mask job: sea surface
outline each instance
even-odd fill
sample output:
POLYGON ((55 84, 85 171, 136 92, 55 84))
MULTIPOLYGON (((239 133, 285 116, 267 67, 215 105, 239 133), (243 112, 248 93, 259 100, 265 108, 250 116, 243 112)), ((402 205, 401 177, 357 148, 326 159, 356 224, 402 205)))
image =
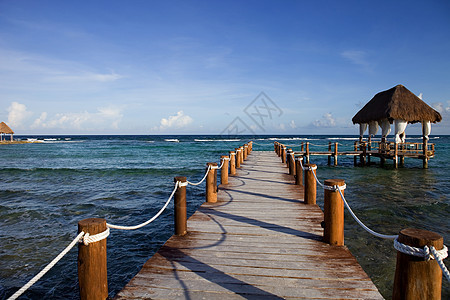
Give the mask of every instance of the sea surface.
MULTIPOLYGON (((67 246, 77 234, 77 222, 85 218, 100 217, 113 224, 133 225, 146 221, 162 207, 173 189, 173 177, 186 175, 191 182, 198 181, 204 176, 206 162, 219 162, 219 157, 250 140, 254 141, 253 151, 273 151, 273 142, 277 140, 299 151, 301 142, 309 142, 312 150, 325 150, 330 142, 339 142, 339 149, 352 149, 356 136, 193 136, 18 136, 22 139, 34 138, 46 141, 30 144, 0 145, 0 300, 10 296, 43 268, 67 246)), ((436 157, 430 160, 428 169, 422 169, 422 160, 406 159, 404 167, 394 169, 390 160, 381 168, 376 157, 371 160, 378 164, 367 167, 353 167, 353 157, 339 157, 338 166, 327 166, 327 157, 311 156, 311 162, 318 165, 317 173, 319 180, 338 178, 346 179, 345 197, 359 218, 375 231, 387 234, 397 234, 401 229, 411 227, 430 230, 443 235, 445 244, 450 245, 450 171, 450 136, 432 136, 430 142, 436 145, 436 157)), ((173 202, 166 211, 150 225, 134 231, 112 230, 107 241, 109 294, 113 296, 124 287, 142 266, 173 233, 173 202)), ((396 254, 391 241, 373 237, 360 228, 346 212, 345 219, 345 243, 374 282, 385 298, 391 299, 396 254)), ((77 272, 77 251, 75 247, 51 270, 24 294, 20 299, 78 299, 77 272)), ((188 215, 192 215, 205 199, 204 185, 187 187, 188 215)), ((442 299, 450 299, 450 284, 443 278, 442 299)), ((317 203, 323 206, 323 191, 318 188, 317 203)), ((409 136, 407 142, 420 142, 422 138, 409 136)), ((450 257, 445 264, 450 267, 450 257)))

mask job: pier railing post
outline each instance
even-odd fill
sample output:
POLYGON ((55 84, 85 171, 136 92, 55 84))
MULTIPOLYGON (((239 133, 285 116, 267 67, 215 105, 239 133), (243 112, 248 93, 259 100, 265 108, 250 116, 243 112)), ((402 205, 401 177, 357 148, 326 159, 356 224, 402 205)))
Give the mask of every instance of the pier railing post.
POLYGON ((304 200, 305 204, 309 204, 311 205, 316 204, 316 182, 314 174, 315 174, 317 167, 315 164, 305 164, 304 167, 305 168, 304 173, 304 182, 305 180, 304 189, 304 200))
POLYGON ((206 202, 213 203, 217 202, 217 163, 207 163, 207 167, 211 167, 207 175, 206 180, 206 202))
POLYGON ((338 144, 339 143, 335 142, 334 153, 334 166, 337 166, 338 162, 338 144))
POLYGON ((175 235, 182 236, 187 233, 187 216, 186 193, 186 186, 184 185, 187 181, 187 178, 182 176, 174 177, 174 182, 181 182, 183 186, 178 186, 178 187, 174 195, 174 219, 175 235))
MULTIPOLYGON (((286 155, 286 167, 289 168, 290 166, 290 161, 291 161, 290 159, 292 151, 293 150, 289 148, 288 150, 287 148, 286 155)), ((290 171, 289 169, 289 173, 290 175, 290 171)))
POLYGON ((303 174, 302 165, 301 161, 303 158, 299 156, 298 156, 296 157, 295 158, 295 167, 296 171, 295 178, 295 184, 301 186, 303 185, 303 174))
MULTIPOLYGON (((80 299, 108 299, 107 268, 107 258, 106 239, 86 245, 79 243, 78 248, 78 279, 79 283, 80 299)), ((78 234, 82 231, 91 235, 93 235, 104 232, 107 228, 105 219, 95 218, 90 218, 78 221, 78 234)))
POLYGON ((238 148, 235 148, 235 154, 236 152, 235 158, 235 162, 236 168, 240 168, 241 166, 240 151, 242 151, 238 148))
POLYGON ((236 152, 232 151, 230 151, 230 176, 235 176, 236 174, 236 152))
POLYGON ((281 157, 282 163, 286 163, 286 147, 283 145, 282 144, 281 151, 281 157))
MULTIPOLYGON (((404 299, 408 300, 417 299, 441 299, 442 279, 442 272, 436 260, 427 260, 421 257, 413 256, 397 251, 397 258, 392 300, 404 299)), ((423 248, 425 245, 429 246, 434 246, 437 251, 443 249, 443 237, 436 233, 425 230, 408 228, 400 231, 398 241, 406 245, 419 248, 423 248)))
POLYGON ((248 152, 248 144, 244 144, 243 149, 244 149, 243 154, 243 159, 246 160, 247 160, 248 152))
POLYGON ((244 148, 242 145, 240 148, 240 160, 241 166, 244 162, 244 148))
POLYGON ((295 163, 295 154, 291 149, 289 157, 289 174, 295 176, 296 172, 295 163))
MULTIPOLYGON (((344 245, 344 204, 339 191, 334 191, 326 189, 324 191, 324 242, 325 242, 331 245, 342 246, 344 245)), ((343 186, 345 183, 343 179, 330 179, 324 181, 324 185, 332 187, 335 186, 343 186)), ((343 189, 341 192, 344 193, 343 189)))
MULTIPOLYGON (((330 152, 331 154, 332 148, 332 143, 331 140, 328 144, 328 152, 330 152)), ((331 165, 331 155, 332 154, 328 155, 328 165, 331 165)))
POLYGON ((225 156, 221 156, 222 163, 221 174, 221 184, 228 184, 228 180, 229 158, 228 156, 224 155, 225 156))
POLYGON ((310 162, 310 155, 309 146, 309 142, 306 142, 306 163, 309 164, 310 162))

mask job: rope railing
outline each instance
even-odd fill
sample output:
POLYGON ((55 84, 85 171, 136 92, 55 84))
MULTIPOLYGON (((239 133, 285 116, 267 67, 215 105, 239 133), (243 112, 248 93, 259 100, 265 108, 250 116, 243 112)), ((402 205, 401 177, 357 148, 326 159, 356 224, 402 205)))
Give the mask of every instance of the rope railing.
POLYGON ((100 233, 94 235, 81 231, 70 243, 66 248, 62 251, 46 266, 36 275, 31 279, 27 283, 11 296, 7 300, 14 300, 19 297, 35 283, 39 280, 52 268, 77 244, 81 243, 87 246, 91 243, 95 243, 105 239, 110 235, 110 228, 121 230, 135 230, 143 227, 151 223, 159 217, 166 209, 173 198, 178 188, 190 185, 196 186, 199 185, 205 181, 210 170, 218 169, 222 169, 226 161, 231 160, 231 153, 230 156, 221 158, 222 162, 220 166, 214 165, 208 165, 208 167, 203 178, 199 182, 195 183, 186 180, 186 182, 176 181, 173 189, 169 197, 161 209, 150 219, 140 224, 132 226, 115 225, 115 224, 106 223, 106 230, 100 233))
POLYGON ((159 210, 157 214, 156 214, 151 218, 145 222, 142 223, 134 226, 124 226, 111 224, 107 223, 107 227, 115 229, 126 230, 133 230, 138 229, 145 226, 149 224, 159 217, 166 208, 170 202, 179 186, 182 186, 180 181, 177 181, 174 186, 174 188, 170 196, 163 207, 159 210))
POLYGON ((198 182, 197 183, 193 183, 189 181, 185 181, 190 185, 196 186, 201 184, 206 178, 208 174, 211 169, 211 166, 208 166, 208 167, 203 178, 198 182))
POLYGON ((371 229, 362 222, 355 214, 346 200, 342 192, 346 187, 346 185, 340 186, 337 185, 333 186, 328 186, 321 183, 317 177, 314 171, 318 167, 310 167, 312 166, 304 167, 302 165, 302 169, 312 171, 312 172, 317 183, 323 188, 328 190, 335 191, 339 192, 341 198, 345 206, 354 220, 366 231, 376 237, 386 239, 394 240, 394 248, 399 251, 403 253, 415 256, 421 257, 425 257, 426 260, 432 259, 436 260, 444 275, 447 280, 450 281, 450 273, 443 262, 443 261, 448 255, 448 248, 444 245, 442 250, 436 250, 432 245, 431 247, 425 246, 423 249, 406 245, 398 241, 398 235, 387 235, 379 233, 371 229))

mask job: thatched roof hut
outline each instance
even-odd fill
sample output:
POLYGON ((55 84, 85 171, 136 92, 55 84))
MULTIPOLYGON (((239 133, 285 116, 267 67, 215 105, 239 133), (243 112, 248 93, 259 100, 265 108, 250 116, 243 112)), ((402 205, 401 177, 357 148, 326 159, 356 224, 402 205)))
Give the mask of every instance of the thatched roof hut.
POLYGON ((390 124, 395 123, 395 129, 396 141, 399 142, 399 136, 403 134, 403 143, 404 141, 404 132, 407 124, 421 122, 423 125, 423 134, 427 139, 431 129, 430 123, 440 122, 442 118, 440 114, 402 85, 398 85, 390 89, 378 93, 352 118, 352 122, 360 124, 360 135, 362 136, 368 124, 369 126, 369 136, 376 134, 378 125, 383 129, 382 137, 386 137, 390 131, 390 124))
POLYGON ((0 139, 3 140, 3 134, 11 134, 11 141, 13 140, 13 136, 14 132, 11 129, 6 123, 2 122, 0 124, 0 139))
POLYGON ((443 119, 440 114, 402 85, 398 85, 390 89, 378 93, 351 119, 354 124, 368 123, 371 121, 378 121, 384 119, 388 119, 391 125, 395 119, 407 121, 409 123, 414 123, 426 121, 429 121, 433 123, 439 122, 443 119))

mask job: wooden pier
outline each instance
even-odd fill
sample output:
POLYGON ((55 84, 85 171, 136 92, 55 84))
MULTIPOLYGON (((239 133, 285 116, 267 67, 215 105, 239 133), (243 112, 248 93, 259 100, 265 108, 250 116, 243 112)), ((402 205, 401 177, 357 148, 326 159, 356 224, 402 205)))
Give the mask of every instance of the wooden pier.
MULTIPOLYGON (((328 156, 328 163, 330 166, 333 159, 336 166, 338 162, 338 156, 353 156, 355 166, 359 165, 363 166, 371 163, 371 158, 376 157, 380 159, 380 164, 384 166, 386 159, 392 160, 394 167, 398 168, 398 165, 404 165, 404 161, 405 157, 419 159, 423 161, 423 167, 427 169, 429 159, 433 158, 435 154, 435 145, 424 139, 423 143, 398 143, 388 142, 384 140, 380 141, 371 141, 370 139, 367 141, 355 141, 353 150, 338 150, 338 142, 332 143, 330 142, 327 150, 321 151, 311 151, 308 142, 304 143, 302 142, 300 151, 294 151, 294 155, 298 155, 304 157, 307 164, 310 160, 310 156, 328 156)), ((287 148, 284 144, 278 144, 280 145, 287 148)))
POLYGON ((350 252, 345 246, 332 246, 322 241, 323 233, 321 223, 324 219, 323 213, 317 205, 306 205, 303 200, 303 187, 294 184, 294 178, 287 174, 286 164, 281 163, 274 152, 253 152, 237 171, 237 175, 228 177, 228 184, 219 186, 216 203, 204 203, 187 222, 187 234, 183 236, 174 235, 145 264, 139 272, 114 299, 301 299, 383 299, 375 286, 350 252))

